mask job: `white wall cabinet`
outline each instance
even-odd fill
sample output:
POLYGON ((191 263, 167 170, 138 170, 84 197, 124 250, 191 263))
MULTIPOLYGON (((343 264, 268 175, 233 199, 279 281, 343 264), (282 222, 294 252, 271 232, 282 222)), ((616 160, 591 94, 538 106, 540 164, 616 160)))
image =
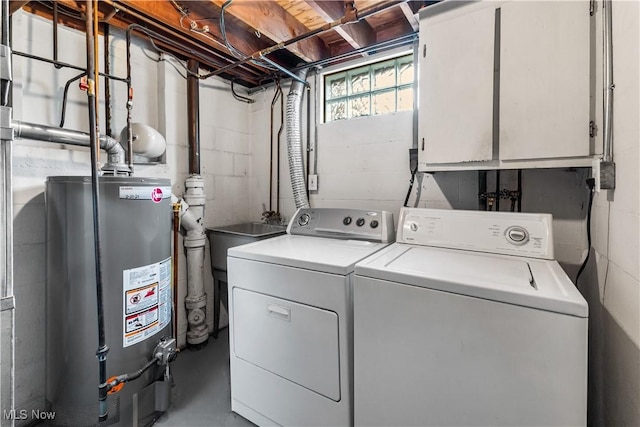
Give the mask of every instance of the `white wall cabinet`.
POLYGON ((595 154, 589 126, 594 109, 592 103, 592 79, 595 71, 592 62, 591 16, 588 1, 482 1, 478 2, 446 2, 423 9, 420 15, 419 144, 419 164, 422 171, 466 169, 504 169, 579 166, 591 166, 595 154))

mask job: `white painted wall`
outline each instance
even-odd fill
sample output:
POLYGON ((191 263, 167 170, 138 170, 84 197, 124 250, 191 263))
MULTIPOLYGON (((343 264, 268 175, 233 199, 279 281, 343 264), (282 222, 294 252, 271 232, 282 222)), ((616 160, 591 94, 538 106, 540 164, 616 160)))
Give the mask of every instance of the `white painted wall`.
MULTIPOLYGON (((616 164, 616 189, 598 193, 594 200, 592 225, 593 241, 590 261, 580 282, 580 287, 590 304, 590 417, 593 425, 640 425, 640 229, 640 131, 639 127, 640 103, 640 3, 633 1, 613 1, 614 108, 613 133, 614 160, 616 164)), ((602 61, 599 57, 596 66, 598 95, 596 101, 596 107, 602 106, 602 61)), ((596 18, 598 45, 602 42, 602 20, 596 18)), ((596 143, 602 144, 602 132, 596 143)), ((602 129, 601 115, 597 126, 602 129)))
MULTIPOLYGON (((44 342, 45 238, 44 187, 45 177, 52 175, 90 175, 89 153, 87 149, 33 141, 17 140, 14 145, 14 267, 16 306, 15 381, 15 409, 44 409, 44 342)), ((249 106, 232 99, 228 83, 215 78, 200 83, 201 156, 207 203, 205 226, 218 226, 260 218, 260 213, 252 214, 249 209, 251 150, 251 116, 249 106)), ((188 157, 186 99, 186 81, 168 60, 157 62, 158 56, 146 43, 135 41, 132 52, 134 98, 133 121, 145 123, 159 130, 167 139, 166 164, 137 167, 135 176, 171 178, 174 194, 182 195, 188 171, 188 157)), ((73 70, 56 70, 50 65, 14 56, 14 119, 55 126, 59 123, 63 87, 67 79, 79 73, 73 70)), ((27 52, 48 58, 52 57, 51 22, 20 11, 13 15, 13 50, 27 52)), ((85 41, 83 33, 59 26, 59 60, 81 66, 85 65, 85 41)), ((86 94, 73 85, 70 92, 65 128, 88 131, 86 94)), ((126 84, 116 81, 112 86, 113 102, 113 129, 117 139, 126 122, 126 84)), ((110 45, 112 61, 112 74, 126 76, 124 32, 112 30, 110 45)), ((179 249, 179 297, 182 302, 186 292, 186 266, 183 251, 179 249)), ((207 248, 205 263, 205 286, 208 297, 207 313, 212 313, 213 291, 207 248)), ((185 345, 186 315, 182 310, 179 314, 179 344, 185 345)), ((104 104, 102 102, 100 123, 104 129, 104 104)), ((92 355, 96 350, 89 342, 86 350, 92 355)), ((208 322, 212 331, 213 317, 208 322)))

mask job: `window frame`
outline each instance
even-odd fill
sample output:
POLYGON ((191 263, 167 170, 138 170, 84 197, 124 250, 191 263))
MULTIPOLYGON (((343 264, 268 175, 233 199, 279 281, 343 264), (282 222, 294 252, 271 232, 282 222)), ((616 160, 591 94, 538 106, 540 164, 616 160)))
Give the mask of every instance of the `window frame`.
POLYGON ((398 110, 399 92, 406 89, 411 89, 412 94, 415 98, 415 86, 417 82, 417 73, 413 50, 404 49, 387 52, 388 53, 365 58, 325 69, 320 74, 320 98, 318 102, 318 110, 320 114, 320 123, 323 124, 348 120, 361 117, 373 117, 385 114, 394 114, 398 112, 414 110, 415 99, 410 109, 404 110, 398 110), (394 84, 374 89, 374 71, 380 65, 392 61, 394 65, 394 84), (395 98, 394 110, 387 113, 381 113, 375 114, 374 96, 393 90, 395 98), (349 87, 351 83, 347 77, 355 71, 362 72, 366 68, 368 72, 368 91, 352 93, 349 87), (327 96, 327 78, 341 74, 345 76, 346 94, 331 98, 327 96), (351 100, 364 96, 368 97, 369 107, 369 113, 357 116, 350 116, 351 100), (328 109, 330 101, 339 101, 345 101, 345 118, 329 121, 330 114, 328 109), (413 80, 408 83, 400 83, 400 66, 410 63, 414 67, 413 80))

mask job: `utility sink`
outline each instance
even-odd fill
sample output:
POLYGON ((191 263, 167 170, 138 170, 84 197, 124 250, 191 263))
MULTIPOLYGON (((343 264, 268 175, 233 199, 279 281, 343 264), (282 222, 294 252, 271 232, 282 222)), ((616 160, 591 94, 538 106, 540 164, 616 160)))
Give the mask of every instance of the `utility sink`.
POLYGON ((207 228, 206 232, 209 240, 211 251, 211 264, 213 270, 227 271, 227 252, 229 248, 276 236, 281 235, 286 233, 286 226, 274 225, 256 222, 254 223, 247 223, 237 224, 221 227, 207 228))
POLYGON ((227 252, 229 248, 281 235, 286 233, 286 226, 275 225, 260 223, 242 223, 221 227, 206 228, 206 231, 210 245, 211 268, 214 281, 214 328, 213 335, 216 339, 218 335, 220 316, 220 303, 224 304, 225 310, 228 306, 227 283, 227 252))

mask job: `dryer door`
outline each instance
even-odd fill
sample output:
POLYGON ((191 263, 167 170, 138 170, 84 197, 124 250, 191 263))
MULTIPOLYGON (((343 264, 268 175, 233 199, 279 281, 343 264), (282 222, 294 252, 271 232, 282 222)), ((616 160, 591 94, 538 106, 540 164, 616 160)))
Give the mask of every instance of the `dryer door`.
POLYGON ((340 401, 338 316, 335 312, 278 298, 239 288, 233 288, 234 353, 237 357, 335 401, 340 401))

